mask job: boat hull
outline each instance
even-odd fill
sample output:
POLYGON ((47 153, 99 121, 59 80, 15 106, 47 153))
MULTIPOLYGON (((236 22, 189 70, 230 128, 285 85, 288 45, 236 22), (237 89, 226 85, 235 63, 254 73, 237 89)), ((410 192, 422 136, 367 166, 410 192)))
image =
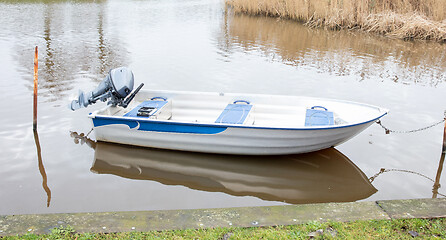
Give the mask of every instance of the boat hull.
POLYGON ((375 119, 360 124, 338 127, 326 128, 298 129, 272 128, 248 126, 227 126, 216 124, 199 124, 151 120, 137 120, 97 116, 92 118, 95 130, 96 138, 99 141, 111 142, 156 148, 187 151, 227 154, 248 155, 274 155, 303 153, 315 151, 338 145, 353 137, 375 122, 375 119))
POLYGON ((117 143, 164 149, 211 153, 245 155, 274 155, 304 153, 323 149, 338 145, 355 136, 387 113, 386 109, 366 104, 338 100, 306 97, 300 96, 283 96, 252 94, 184 92, 149 90, 141 90, 128 108, 114 107, 110 106, 90 114, 95 129, 96 139, 100 141, 117 143), (146 116, 144 111, 157 109, 146 116), (143 116, 139 113, 144 107, 143 116))

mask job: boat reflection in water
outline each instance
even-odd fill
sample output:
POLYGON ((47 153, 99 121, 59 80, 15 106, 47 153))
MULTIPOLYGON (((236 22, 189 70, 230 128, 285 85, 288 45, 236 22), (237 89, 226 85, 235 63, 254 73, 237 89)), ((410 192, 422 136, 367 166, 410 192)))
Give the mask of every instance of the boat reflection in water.
POLYGON ((377 191, 369 181, 364 173, 344 155, 333 148, 307 154, 278 156, 232 156, 164 150, 97 142, 95 148, 95 158, 91 171, 100 174, 112 174, 126 178, 155 181, 168 185, 182 185, 192 189, 214 192, 222 192, 237 196, 254 196, 265 200, 276 201, 282 201, 295 204, 300 203, 340 202, 355 201, 369 197, 377 191))

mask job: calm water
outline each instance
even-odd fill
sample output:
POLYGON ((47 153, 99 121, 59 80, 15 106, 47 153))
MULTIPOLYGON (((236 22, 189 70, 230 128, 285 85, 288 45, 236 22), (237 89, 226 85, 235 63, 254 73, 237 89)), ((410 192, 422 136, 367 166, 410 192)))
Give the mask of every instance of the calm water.
MULTIPOLYGON (((411 130, 440 121, 446 108, 446 45, 418 42, 406 42, 352 32, 311 29, 297 23, 276 19, 232 15, 221 0, 184 0, 110 1, 0 1, 0 88, 2 116, 0 120, 0 214, 176 209, 251 206, 320 202, 420 198, 432 198, 433 182, 427 178, 435 179, 440 159, 443 129, 441 125, 419 133, 386 135, 377 124, 341 146, 312 154, 272 157, 245 157, 187 153, 137 148, 94 142, 94 132, 85 138, 92 126, 86 114, 103 106, 102 104, 72 112, 66 106, 79 90, 92 90, 112 67, 129 66, 135 74, 136 84, 145 83, 145 88, 153 89, 300 95, 343 99, 367 103, 388 108, 392 111, 382 120, 385 125, 395 130, 411 130), (32 87, 33 51, 35 46, 39 46, 39 103, 38 136, 32 130, 32 87), (405 172, 392 171, 381 174, 370 184, 368 179, 382 168, 414 171, 427 177, 405 172)), ((440 183, 446 186, 446 177, 442 176, 440 183)), ((441 187, 439 193, 446 193, 441 187)))

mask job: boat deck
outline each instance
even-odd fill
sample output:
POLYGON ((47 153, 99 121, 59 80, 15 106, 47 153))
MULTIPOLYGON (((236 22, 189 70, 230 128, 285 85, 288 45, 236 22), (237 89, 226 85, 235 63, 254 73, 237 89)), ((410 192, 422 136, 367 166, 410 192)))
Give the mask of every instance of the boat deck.
POLYGON ((120 108, 107 108, 97 113, 101 115, 163 120, 182 122, 214 124, 233 124, 252 125, 266 127, 300 128, 310 126, 348 125, 368 119, 383 110, 377 107, 343 101, 291 96, 246 95, 215 93, 195 93, 152 91, 146 91, 138 94, 134 101, 126 109, 120 108))

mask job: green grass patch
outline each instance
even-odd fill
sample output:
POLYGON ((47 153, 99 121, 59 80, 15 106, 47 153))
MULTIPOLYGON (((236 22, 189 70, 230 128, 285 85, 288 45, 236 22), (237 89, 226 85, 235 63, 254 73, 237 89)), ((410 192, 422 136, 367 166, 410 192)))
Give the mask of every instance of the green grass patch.
POLYGON ((50 234, 42 235, 28 234, 20 236, 16 236, 4 237, 4 239, 73 239, 79 240, 96 239, 225 239, 311 239, 408 239, 418 238, 423 239, 433 239, 446 238, 446 218, 440 218, 436 219, 411 219, 357 221, 344 223, 342 222, 321 222, 315 221, 297 225, 272 227, 230 228, 215 228, 160 231, 138 232, 108 233, 77 233, 75 229, 69 226, 61 227, 53 229, 50 234))

